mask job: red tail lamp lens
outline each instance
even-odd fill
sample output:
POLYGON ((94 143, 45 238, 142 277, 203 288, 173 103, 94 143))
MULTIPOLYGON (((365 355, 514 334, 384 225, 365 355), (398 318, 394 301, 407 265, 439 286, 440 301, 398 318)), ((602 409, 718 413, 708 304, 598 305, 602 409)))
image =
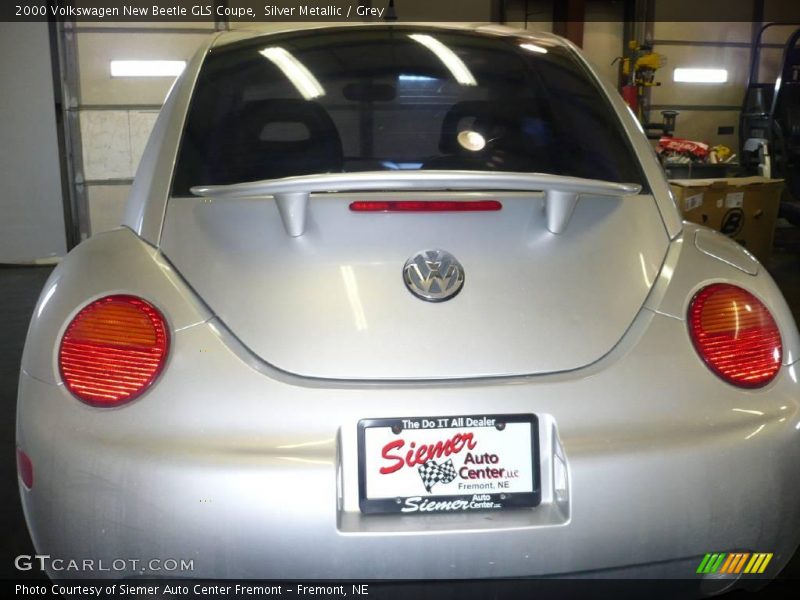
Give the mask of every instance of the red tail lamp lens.
POLYGON ((115 406, 138 397, 156 380, 164 365, 169 347, 169 335, 165 320, 161 313, 149 303, 137 297, 125 295, 113 295, 98 300, 83 308, 69 325, 62 339, 59 354, 59 365, 63 381, 72 394, 84 402, 97 406, 115 406))
POLYGON ((349 207, 351 211, 358 212, 464 212, 497 211, 502 209, 502 205, 499 201, 489 200, 463 201, 425 201, 408 200, 404 201, 360 201, 352 202, 349 207))
POLYGON ((30 490, 33 485, 33 465, 28 455, 24 451, 19 448, 16 449, 17 461, 17 468, 18 474, 25 487, 30 490))
POLYGON ((727 284, 714 284, 700 290, 691 301, 688 318, 691 337, 697 351, 712 371, 728 382, 740 387, 755 388, 763 386, 773 380, 780 368, 782 357, 782 343, 779 330, 767 307, 752 294, 741 288, 727 284))

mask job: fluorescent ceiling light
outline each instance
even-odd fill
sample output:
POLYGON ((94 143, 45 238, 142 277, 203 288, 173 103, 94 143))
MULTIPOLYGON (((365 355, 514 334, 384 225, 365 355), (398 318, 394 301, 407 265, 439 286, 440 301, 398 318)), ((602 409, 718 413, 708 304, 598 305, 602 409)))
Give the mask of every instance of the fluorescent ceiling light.
POLYGON ((263 56, 275 64, 292 83, 304 99, 308 100, 325 95, 325 91, 319 82, 307 68, 295 57, 289 52, 281 47, 270 47, 259 51, 263 56))
POLYGON ((728 73, 726 69, 710 68, 675 68, 673 74, 673 80, 676 82, 699 83, 725 83, 728 79, 728 73))
POLYGON ((437 81, 437 79, 433 77, 418 75, 404 74, 400 74, 397 78, 401 81, 411 81, 428 82, 437 81))
POLYGON ((186 61, 180 60, 111 60, 110 65, 111 77, 174 77, 180 75, 186 66, 186 61))
POLYGON ((520 47, 526 50, 533 52, 544 54, 548 53, 547 49, 537 45, 529 43, 520 44, 520 47))
POLYGON ((451 73, 459 84, 467 86, 476 86, 477 82, 465 63, 449 48, 441 42, 430 35, 424 34, 409 34, 410 38, 424 46, 436 55, 437 57, 451 73))

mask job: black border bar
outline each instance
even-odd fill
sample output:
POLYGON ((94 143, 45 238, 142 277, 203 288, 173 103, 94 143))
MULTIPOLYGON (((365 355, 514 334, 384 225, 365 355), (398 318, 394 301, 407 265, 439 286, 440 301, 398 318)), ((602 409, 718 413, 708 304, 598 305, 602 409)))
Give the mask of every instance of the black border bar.
MULTIPOLYGON (((523 0, 494 0, 432 3, 418 0, 393 0, 391 9, 389 0, 122 0, 55 0, 51 9, 48 0, 4 0, 0 5, 0 21, 15 21, 72 20, 79 23, 116 22, 205 22, 215 27, 229 23, 325 21, 338 22, 359 22, 397 20, 406 22, 421 21, 487 22, 503 19, 514 21, 520 12, 525 20, 528 3, 523 0), (44 15, 37 8, 43 6, 47 8, 44 15), (124 11, 125 6, 137 10, 124 11), (153 7, 159 7, 155 15, 153 7)), ((756 14, 753 3, 761 0, 702 0, 656 0, 649 18, 654 21, 697 22, 752 22, 756 14)), ((762 22, 791 22, 800 19, 800 3, 793 0, 775 0, 764 5, 762 22)), ((584 14, 585 21, 603 21, 608 19, 584 14)))

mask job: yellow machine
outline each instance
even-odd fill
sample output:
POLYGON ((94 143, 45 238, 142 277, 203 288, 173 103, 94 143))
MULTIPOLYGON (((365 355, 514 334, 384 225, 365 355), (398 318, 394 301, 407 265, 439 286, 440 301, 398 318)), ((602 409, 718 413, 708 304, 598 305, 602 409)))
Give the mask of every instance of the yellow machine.
POLYGON ((663 55, 653 52, 651 47, 641 45, 633 39, 628 45, 630 51, 629 56, 621 58, 622 90, 622 95, 639 119, 644 123, 644 95, 647 88, 660 85, 660 83, 655 81, 655 72, 666 64, 666 59, 663 55))

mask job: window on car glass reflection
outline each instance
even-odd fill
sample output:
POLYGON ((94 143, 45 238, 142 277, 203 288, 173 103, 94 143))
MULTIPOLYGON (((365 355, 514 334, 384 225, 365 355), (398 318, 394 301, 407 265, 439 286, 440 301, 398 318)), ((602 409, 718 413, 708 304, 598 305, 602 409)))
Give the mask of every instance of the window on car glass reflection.
POLYGON ((214 49, 209 53, 200 72, 188 114, 173 183, 173 195, 188 195, 190 186, 234 183, 309 174, 404 169, 442 169, 535 172, 644 184, 637 162, 616 116, 600 89, 569 49, 512 36, 498 36, 394 26, 287 33, 214 49))

